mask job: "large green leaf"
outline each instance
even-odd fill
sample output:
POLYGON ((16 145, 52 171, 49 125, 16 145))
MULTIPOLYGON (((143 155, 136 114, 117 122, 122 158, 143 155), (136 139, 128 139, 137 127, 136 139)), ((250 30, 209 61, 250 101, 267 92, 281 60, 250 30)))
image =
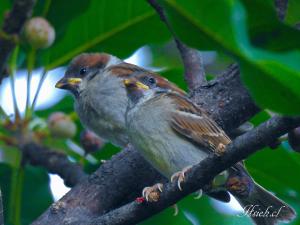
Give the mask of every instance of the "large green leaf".
POLYGON ((286 16, 285 21, 289 24, 293 26, 300 23, 300 12, 299 14, 300 8, 300 1, 298 0, 289 0, 288 3, 288 7, 286 16))
POLYGON ((286 151, 282 147, 275 150, 267 149, 262 150, 256 154, 252 156, 246 161, 247 167, 256 180, 258 182, 268 189, 276 193, 280 196, 287 196, 289 191, 293 191, 300 192, 300 184, 297 179, 291 179, 291 177, 297 177, 298 172, 300 169, 300 155, 296 153, 286 151))
POLYGON ((3 19, 5 18, 5 14, 11 7, 11 1, 7 0, 0 0, 0 27, 2 27, 3 19))
POLYGON ((181 37, 183 41, 190 45, 200 49, 215 49, 227 52, 240 62, 242 73, 242 77, 256 101, 262 107, 286 114, 300 114, 300 94, 299 90, 300 80, 300 55, 299 51, 294 51, 283 53, 277 53, 255 47, 250 43, 247 31, 246 20, 246 12, 244 6, 237 0, 226 0, 218 1, 218 5, 217 3, 207 0, 200 1, 192 0, 187 5, 185 0, 168 0, 162 2, 167 11, 168 15, 177 34, 181 37))
POLYGON ((290 50, 296 48, 300 49, 300 43, 299 41, 300 37, 300 33, 295 28, 286 25, 280 22, 276 13, 273 0, 263 0, 265 1, 257 0, 241 0, 244 4, 247 11, 247 24, 249 32, 250 40, 254 45, 266 48, 270 50, 279 50, 281 51, 286 50, 290 50))
POLYGON ((169 208, 158 214, 152 217, 146 221, 140 224, 146 225, 155 224, 157 225, 172 224, 200 225, 198 224, 205 225, 217 224, 230 225, 234 224, 245 225, 251 225, 250 219, 234 215, 225 214, 217 211, 211 204, 210 200, 207 196, 203 196, 200 200, 195 200, 192 195, 191 195, 178 202, 177 204, 179 211, 178 215, 174 217, 174 208, 169 208))
POLYGON ((142 225, 155 225, 153 224, 160 225, 166 224, 179 225, 193 225, 192 221, 189 220, 181 210, 178 214, 179 215, 174 216, 175 209, 171 207, 166 209, 160 213, 151 217, 145 221, 139 224, 142 225))
MULTIPOLYGON (((280 145, 274 150, 267 148, 263 149, 247 159, 246 164, 248 169, 258 183, 276 193, 280 196, 287 197, 289 191, 293 191, 300 192, 300 183, 295 179, 291 179, 291 177, 297 176, 297 173, 300 169, 300 155, 292 151, 287 151, 284 147, 284 145, 280 145), (290 176, 286 176, 287 173, 290 176)), ((271 117, 269 114, 264 111, 262 111, 250 120, 256 126, 267 120, 271 117)))
POLYGON ((153 9, 145 1, 125 0, 127 1, 111 0, 92 0, 85 2, 78 0, 71 4, 66 1, 54 1, 50 7, 48 15, 48 19, 52 22, 58 32, 58 38, 52 47, 42 52, 41 51, 44 63, 48 68, 53 68, 62 65, 76 55, 82 52, 95 51, 102 51, 111 53, 121 57, 127 56, 139 47, 151 43, 155 43, 165 41, 169 38, 168 32, 163 23, 161 23, 159 18, 153 9), (74 16, 68 12, 81 12, 78 14, 74 13, 74 16), (66 17, 66 21, 61 19, 66 17))
MULTIPOLYGON (((43 169, 35 167, 30 166, 26 166, 25 169, 21 203, 21 219, 22 224, 29 224, 41 214, 45 210, 49 207, 53 200, 49 185, 49 178, 47 172, 43 169)), ((8 214, 12 214, 15 212, 10 212, 9 210, 10 193, 12 189, 11 184, 12 168, 6 164, 0 164, 0 182, 3 199, 4 207, 4 217, 8 223, 8 214)))
POLYGON ((197 220, 197 224, 206 225, 217 224, 230 225, 234 224, 245 225, 250 225, 251 223, 249 218, 239 216, 235 215, 226 214, 218 211, 212 205, 210 199, 206 196, 204 196, 198 200, 196 200, 191 196, 189 196, 179 203, 179 209, 183 211, 187 215, 197 220))

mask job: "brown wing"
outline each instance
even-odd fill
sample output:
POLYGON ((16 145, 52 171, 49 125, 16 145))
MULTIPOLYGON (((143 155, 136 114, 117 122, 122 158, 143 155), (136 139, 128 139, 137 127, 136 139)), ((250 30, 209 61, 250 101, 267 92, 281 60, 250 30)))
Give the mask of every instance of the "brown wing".
POLYGON ((177 107, 172 116, 172 126, 177 132, 186 137, 216 153, 222 153, 224 150, 226 145, 232 141, 230 139, 225 133, 213 120, 209 118, 205 112, 195 105, 190 101, 184 97, 176 94, 172 94, 169 96, 173 98, 177 107))

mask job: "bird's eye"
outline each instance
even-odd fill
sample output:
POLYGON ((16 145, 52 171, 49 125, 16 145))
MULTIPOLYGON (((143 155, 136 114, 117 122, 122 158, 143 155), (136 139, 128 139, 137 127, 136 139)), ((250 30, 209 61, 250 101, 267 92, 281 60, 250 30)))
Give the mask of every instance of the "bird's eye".
POLYGON ((87 68, 83 67, 84 68, 81 68, 79 73, 81 74, 79 75, 85 75, 87 71, 87 68))
POLYGON ((153 85, 154 83, 155 85, 156 81, 154 78, 150 77, 148 80, 149 84, 153 85))

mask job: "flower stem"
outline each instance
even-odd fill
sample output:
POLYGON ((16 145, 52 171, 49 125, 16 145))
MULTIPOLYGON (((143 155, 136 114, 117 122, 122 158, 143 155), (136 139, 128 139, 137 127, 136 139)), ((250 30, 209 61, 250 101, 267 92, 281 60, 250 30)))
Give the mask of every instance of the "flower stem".
POLYGON ((14 109, 15 119, 16 121, 20 119, 20 113, 18 108, 16 96, 15 89, 15 75, 17 67, 17 59, 19 51, 19 46, 16 46, 11 57, 9 64, 10 83, 11 87, 11 92, 13 100, 13 105, 14 109))
POLYGON ((19 153, 16 162, 17 167, 13 168, 12 178, 11 183, 11 189, 9 201, 9 213, 8 222, 11 224, 17 225, 21 225, 21 213, 22 193, 23 187, 24 173, 24 169, 22 165, 21 164, 21 153, 19 153))
POLYGON ((47 76, 48 71, 45 68, 42 73, 41 77, 38 84, 37 90, 34 97, 31 107, 31 109, 33 112, 36 105, 36 103, 38 99, 40 91, 42 87, 43 83, 47 76))
POLYGON ((42 14, 43 17, 47 17, 46 16, 48 12, 52 1, 50 0, 46 0, 45 3, 44 8, 42 14))
POLYGON ((35 60, 36 50, 33 48, 29 51, 27 63, 27 72, 28 70, 27 77, 27 84, 26 101, 25 114, 25 118, 27 118, 31 116, 30 103, 30 93, 31 85, 32 71, 34 66, 35 60))

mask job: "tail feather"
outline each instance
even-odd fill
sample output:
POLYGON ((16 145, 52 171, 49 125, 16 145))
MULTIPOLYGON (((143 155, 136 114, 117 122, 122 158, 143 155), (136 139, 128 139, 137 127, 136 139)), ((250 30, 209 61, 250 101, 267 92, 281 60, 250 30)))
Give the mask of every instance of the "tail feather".
POLYGON ((296 215, 295 211, 287 204, 269 192, 259 185, 255 183, 254 187, 249 197, 237 197, 235 196, 244 209, 246 214, 251 217, 255 224, 260 225, 274 225, 279 222, 283 222, 287 223, 294 219, 296 215))

